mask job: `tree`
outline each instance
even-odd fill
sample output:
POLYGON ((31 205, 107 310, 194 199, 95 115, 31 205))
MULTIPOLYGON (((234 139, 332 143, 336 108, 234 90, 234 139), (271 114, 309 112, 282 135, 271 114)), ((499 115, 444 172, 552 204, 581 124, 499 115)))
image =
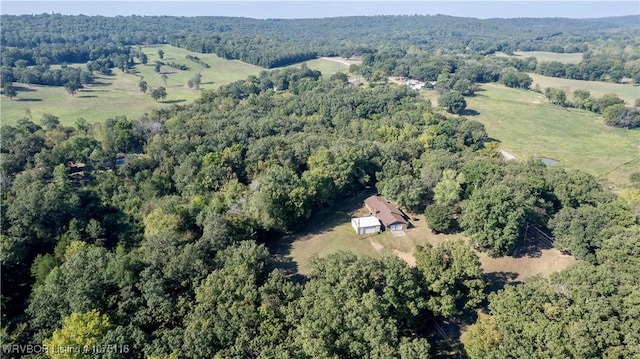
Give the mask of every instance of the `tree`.
MULTIPOLYGON (((217 353, 225 357, 257 357, 249 353, 259 348, 258 343, 262 317, 274 313, 269 310, 281 310, 278 305, 261 304, 260 284, 264 282, 266 275, 263 270, 269 259, 269 253, 265 246, 246 241, 222 251, 215 257, 216 267, 199 285, 196 289, 194 309, 186 319, 186 327, 184 335, 184 350, 194 358, 213 357, 217 353)), ((275 295, 283 295, 276 289, 275 295)), ((296 293, 292 293, 291 299, 295 299, 296 293)), ((276 330, 269 335, 278 335, 276 330)))
POLYGON ((78 131, 85 134, 87 133, 90 127, 90 126, 86 119, 82 117, 78 117, 74 123, 74 125, 77 130, 78 131))
POLYGON ((514 88, 529 89, 533 81, 531 77, 525 73, 519 72, 513 69, 508 69, 503 71, 501 75, 500 80, 505 86, 514 88))
POLYGON ((593 176, 585 172, 579 171, 567 171, 558 167, 547 168, 544 174, 547 185, 552 191, 556 201, 555 206, 558 210, 563 207, 571 207, 576 208, 583 204, 588 204, 595 205, 600 201, 607 198, 599 184, 593 176))
POLYGON ((156 73, 160 73, 162 64, 162 62, 158 61, 156 61, 154 66, 154 70, 156 73))
POLYGON ((45 113, 40 120, 40 122, 44 128, 48 131, 51 131, 55 129, 60 125, 60 121, 58 117, 49 113, 45 113))
POLYGON ((42 343, 51 349, 49 356, 54 359, 58 358, 62 359, 71 358, 84 358, 88 357, 86 353, 91 353, 93 349, 102 339, 109 330, 111 326, 106 315, 101 315, 96 309, 85 313, 73 313, 69 316, 65 317, 63 327, 53 332, 51 339, 42 343), (63 348, 71 348, 70 352, 61 349, 63 348))
POLYGON ((410 175, 403 175, 401 176, 395 176, 378 183, 380 191, 383 196, 392 200, 397 203, 400 207, 408 209, 415 209, 422 203, 424 191, 423 190, 419 180, 410 175))
POLYGON ((160 48, 157 52, 159 59, 163 60, 162 59, 164 58, 164 51, 161 49, 160 48))
POLYGON ((574 100, 573 106, 580 109, 586 109, 588 105, 587 104, 590 100, 590 95, 591 97, 590 91, 589 91, 585 89, 578 89, 573 92, 573 96, 574 100))
POLYGON ((82 88, 82 85, 77 82, 73 81, 69 81, 71 82, 67 82, 64 86, 65 90, 74 97, 74 96, 78 89, 82 88))
POLYGON ((495 257, 512 254, 525 221, 524 195, 517 190, 503 184, 495 184, 485 185, 475 190, 469 200, 463 207, 463 214, 461 220, 461 225, 470 236, 473 244, 481 250, 487 251, 490 256, 495 257))
POLYGON ((188 87, 192 88, 199 89, 202 80, 202 76, 200 72, 196 72, 193 77, 189 80, 191 84, 192 85, 188 87))
POLYGON ((148 89, 148 85, 146 81, 144 80, 143 80, 139 82, 139 88, 141 92, 146 93, 147 89, 148 89))
POLYGON ((162 74, 161 78, 166 88, 166 85, 168 78, 167 74, 162 74))
POLYGON ((546 89, 545 87, 544 93, 548 100, 553 104, 561 106, 565 106, 566 104, 566 91, 559 89, 547 87, 546 89))
POLYGON ((429 244, 416 247, 414 254, 416 261, 416 267, 424 277, 424 285, 428 291, 428 308, 437 315, 444 317, 450 317, 461 314, 464 310, 473 310, 484 298, 484 282, 482 278, 482 272, 478 256, 461 240, 444 241, 434 248, 429 244))
POLYGON ((616 104, 605 108, 603 112, 603 117, 605 122, 608 126, 619 127, 630 129, 631 128, 640 127, 640 112, 636 109, 627 107, 623 104, 616 104))
POLYGON ((437 204, 446 205, 451 205, 460 200, 461 190, 461 183, 464 182, 464 176, 457 175, 454 170, 447 169, 443 171, 442 176, 440 180, 434 189, 434 200, 437 204))
POLYGON ((5 82, 3 86, 3 94, 9 98, 11 100, 15 97, 17 96, 17 92, 12 82, 5 82))
POLYGON ((466 329, 465 339, 463 342, 466 353, 470 359, 482 359, 490 357, 491 351, 500 344, 500 334, 496 326, 495 319, 493 316, 480 313, 475 323, 466 329))
POLYGON ((166 89, 163 87, 159 87, 151 90, 151 96, 156 102, 160 99, 164 99, 167 96, 166 89))
POLYGON ((143 65, 146 65, 148 61, 148 58, 146 54, 140 50, 138 57, 143 65))
POLYGON ((622 105, 626 102, 613 93, 608 93, 599 98, 595 99, 591 104, 590 111, 598 113, 603 113, 605 109, 611 106, 616 105, 622 105))
POLYGON ((619 201, 605 203, 600 203, 597 207, 589 205, 583 205, 577 208, 566 207, 562 209, 550 219, 548 225, 555 237, 554 246, 561 250, 566 250, 579 259, 594 263, 596 259, 596 253, 603 243, 604 239, 609 236, 604 231, 619 231, 623 228, 635 225, 635 217, 627 205, 619 201))
POLYGON ((275 165, 265 171, 256 181, 258 188, 254 193, 250 202, 250 210, 256 219, 264 228, 281 231, 285 231, 294 228, 298 223, 301 218, 306 218, 310 215, 309 200, 307 191, 304 187, 300 186, 300 182, 295 172, 289 168, 275 165))
MULTIPOLYGON (((320 259, 316 258, 311 262, 312 270, 301 297, 292 308, 294 312, 291 321, 296 324, 292 334, 292 340, 301 353, 298 357, 329 358, 389 358, 398 357, 397 351, 402 349, 409 359, 412 352, 425 350, 428 346, 424 341, 417 340, 410 345, 404 337, 417 322, 421 310, 425 308, 424 295, 417 277, 407 264, 393 255, 379 259, 368 257, 359 258, 349 252, 340 252, 320 259)), ((423 358, 427 356, 423 352, 418 357, 423 358)))
POLYGON ((449 91, 440 96, 438 102, 439 106, 445 108, 448 112, 456 114, 459 113, 466 108, 467 105, 463 95, 456 91, 449 91))
POLYGON ((438 203, 427 206, 425 212, 425 219, 430 228, 437 232, 443 233, 447 233, 454 227, 455 223, 453 215, 455 213, 455 209, 453 206, 445 204, 436 204, 438 203))

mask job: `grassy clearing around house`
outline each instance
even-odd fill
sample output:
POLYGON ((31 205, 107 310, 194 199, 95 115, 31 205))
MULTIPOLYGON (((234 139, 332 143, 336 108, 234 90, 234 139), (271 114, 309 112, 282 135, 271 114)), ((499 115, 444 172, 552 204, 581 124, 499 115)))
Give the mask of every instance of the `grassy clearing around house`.
POLYGON ((601 117, 593 113, 581 110, 565 108, 549 104, 543 95, 535 92, 508 88, 501 84, 482 84, 482 90, 475 97, 467 98, 468 109, 476 111, 480 114, 470 117, 484 124, 490 137, 497 139, 501 142, 501 148, 513 154, 519 159, 538 157, 545 157, 559 161, 558 165, 572 169, 579 169, 594 175, 618 188, 622 188, 629 185, 629 174, 640 170, 640 129, 631 130, 609 127, 604 124, 601 117))
POLYGON ((636 99, 640 98, 640 87, 629 84, 620 84, 598 81, 571 80, 540 75, 532 73, 527 73, 533 80, 532 89, 538 84, 542 90, 547 87, 557 88, 567 91, 569 99, 574 90, 581 89, 585 89, 590 91, 592 97, 600 97, 605 94, 610 93, 614 93, 627 102, 628 105, 633 104, 636 99))
MULTIPOLYGON (((83 117, 90 123, 121 115, 132 117, 175 103, 185 103, 200 97, 200 91, 189 89, 187 83, 197 71, 202 74, 201 89, 213 89, 230 82, 244 79, 251 75, 257 75, 263 68, 238 61, 222 59, 212 54, 199 54, 168 45, 141 47, 148 57, 148 65, 137 64, 132 73, 124 73, 115 68, 113 76, 96 75, 96 82, 82 89, 73 97, 67 93, 63 87, 57 87, 17 84, 18 96, 12 101, 1 95, 1 123, 12 124, 29 113, 37 123, 44 113, 50 113, 59 117, 63 125, 72 125, 77 118, 83 117), (149 89, 165 85, 161 77, 164 72, 168 77, 166 85, 168 97, 163 101, 156 102, 147 94, 140 92, 138 82, 143 79, 148 83, 149 89), (154 71, 154 65, 158 57, 157 52, 161 48, 165 54, 162 61, 166 63, 172 62, 188 66, 190 70, 182 71, 166 66, 162 66, 160 75, 154 71), (211 67, 206 68, 185 58, 188 53, 198 57, 211 67)), ((84 64, 70 64, 70 66, 81 66, 84 64)))
MULTIPOLYGON (((351 197, 342 203, 322 210, 316 213, 307 221, 307 225, 297 232, 284 237, 269 246, 282 266, 290 270, 304 275, 310 273, 309 260, 314 256, 323 257, 341 251, 348 251, 360 256, 365 255, 377 257, 388 255, 395 255, 404 260, 410 265, 415 265, 413 254, 415 247, 427 243, 436 246, 445 240, 466 239, 463 234, 433 234, 427 225, 423 215, 410 215, 412 228, 405 230, 406 237, 395 237, 389 231, 378 234, 358 236, 350 225, 350 219, 368 213, 362 203, 373 191, 365 191, 359 195, 351 197)), ((490 280, 504 283, 539 274, 546 276, 566 268, 576 262, 574 258, 549 248, 536 249, 515 257, 490 258, 485 253, 478 253, 483 270, 490 280)))
POLYGON ((576 64, 582 61, 582 53, 560 53, 537 51, 517 51, 513 53, 517 56, 525 58, 530 57, 535 57, 539 62, 546 61, 548 62, 555 61, 563 63, 572 63, 576 64))

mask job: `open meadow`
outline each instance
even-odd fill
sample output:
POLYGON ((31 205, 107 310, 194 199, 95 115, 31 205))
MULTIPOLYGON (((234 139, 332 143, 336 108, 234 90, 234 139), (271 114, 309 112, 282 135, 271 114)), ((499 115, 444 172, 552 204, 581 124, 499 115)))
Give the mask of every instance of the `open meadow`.
MULTIPOLYGON (((244 79, 248 76, 258 74, 263 68, 238 61, 222 59, 212 54, 198 54, 168 45, 142 47, 143 52, 149 57, 146 65, 138 63, 130 73, 125 73, 115 68, 111 76, 96 74, 95 83, 87 86, 73 96, 67 93, 63 87, 15 84, 19 95, 11 101, 3 95, 1 99, 1 120, 3 124, 11 124, 26 116, 30 116, 37 122, 45 112, 59 117, 62 124, 71 125, 81 116, 91 123, 117 116, 135 117, 147 112, 176 103, 185 103, 200 97, 200 90, 189 89, 187 83, 197 71, 202 75, 201 89, 213 89, 230 82, 244 79), (153 70, 160 48, 165 52, 163 62, 168 63, 184 64, 190 68, 185 71, 178 70, 168 66, 162 66, 159 74, 153 70), (158 102, 154 101, 149 94, 150 88, 165 86, 167 91, 167 98, 158 102), (211 67, 207 68, 184 57, 189 54, 198 57, 211 67), (149 89, 146 94, 141 92, 138 85, 141 80, 145 80, 148 84, 149 89), (167 75, 166 85, 162 78, 163 73, 167 75)), ((82 64, 70 64, 70 66, 82 66, 82 64)))
MULTIPOLYGON (((1 95, 0 105, 1 123, 6 124, 15 124, 20 118, 29 117, 37 122, 46 112, 58 116, 63 125, 72 125, 80 116, 92 123, 119 116, 135 117, 159 108, 178 103, 187 103, 199 97, 202 90, 213 89, 231 82, 245 79, 251 75, 257 75, 263 68, 236 60, 227 60, 212 54, 201 54, 168 45, 140 47, 148 57, 148 62, 145 66, 139 62, 129 74, 114 68, 111 76, 96 73, 95 83, 86 86, 73 96, 67 93, 63 87, 15 84, 18 96, 12 100, 1 95), (165 86, 168 97, 157 102, 150 97, 150 89, 165 86), (169 66, 162 66, 159 73, 154 72, 154 65, 157 60, 187 66, 188 70, 179 70, 169 66), (199 90, 188 88, 187 83, 198 71, 202 76, 202 82, 199 90), (138 85, 141 80, 146 81, 149 89, 146 94, 141 92, 138 85), (185 57, 188 55, 195 56, 208 65, 208 68, 185 57), (158 50, 162 50, 164 54, 163 59, 159 59, 158 50), (162 75, 167 75, 165 84, 162 75)), ((325 58, 306 61, 308 67, 329 75, 340 71, 347 72, 349 65, 338 61, 325 58)), ((83 67, 85 64, 69 64, 75 67, 83 67)))
POLYGON ((545 76, 533 73, 527 73, 534 80, 531 88, 535 88, 537 84, 543 90, 548 87, 566 90, 569 98, 574 90, 583 89, 590 91, 592 97, 601 97, 605 94, 610 93, 614 93, 622 99, 626 101, 627 105, 632 105, 636 99, 640 98, 640 87, 626 83, 622 84, 598 81, 594 81, 574 80, 545 76))
POLYGON ((629 185, 629 174, 640 170, 640 129, 630 130, 606 126, 600 116, 587 111, 561 107, 549 104, 544 95, 535 92, 508 88, 500 84, 482 84, 482 90, 474 97, 467 98, 468 110, 475 110, 478 114, 470 117, 483 123, 490 137, 500 140, 500 147, 520 159, 543 157, 556 160, 560 166, 571 169, 580 169, 619 189, 629 185))
POLYGON ((571 63, 576 64, 582 61, 583 53, 559 53, 540 51, 515 51, 514 55, 525 58, 530 57, 534 57, 540 62, 545 61, 550 62, 555 61, 563 63, 571 63))

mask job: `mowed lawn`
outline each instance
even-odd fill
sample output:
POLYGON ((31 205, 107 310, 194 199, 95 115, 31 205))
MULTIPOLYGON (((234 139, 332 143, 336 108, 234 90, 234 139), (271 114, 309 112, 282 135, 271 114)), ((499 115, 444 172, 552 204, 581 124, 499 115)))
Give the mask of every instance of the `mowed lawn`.
MULTIPOLYGON (((388 232, 369 235, 357 235, 350 224, 350 218, 365 215, 367 211, 363 204, 364 199, 374 192, 366 191, 359 195, 351 197, 340 203, 317 212, 308 220, 305 227, 294 233, 283 237, 269 245, 272 252, 281 266, 293 272, 306 275, 310 272, 309 260, 315 256, 322 258, 340 251, 347 251, 357 255, 378 257, 390 255, 394 255, 404 260, 411 266, 415 265, 414 250, 418 245, 430 244, 436 246, 445 241, 458 239, 467 240, 464 234, 433 234, 426 223, 423 215, 409 214, 412 227, 404 231, 407 236, 397 237, 388 232)), ((483 271, 492 278, 508 277, 504 281, 520 280, 526 277, 540 274, 546 277, 577 262, 572 256, 564 255, 554 249, 541 249, 531 253, 514 257, 491 258, 483 253, 478 253, 483 271)))
POLYGON ((477 111, 479 114, 470 118, 484 123, 490 137, 499 140, 502 149, 515 155, 517 159, 544 157, 559 161, 558 165, 571 169, 579 169, 585 171, 618 188, 623 188, 629 184, 629 173, 640 171, 640 129, 629 130, 605 126, 600 116, 587 111, 560 107, 549 104, 544 95, 535 92, 508 88, 500 84, 482 84, 482 90, 474 97, 467 98, 468 109, 477 111))
POLYGON ((567 91, 568 99, 571 99, 573 91, 580 89, 585 89, 590 91, 592 97, 601 97, 605 94, 610 93, 614 93, 627 102, 627 105, 633 105, 636 99, 640 98, 640 87, 625 83, 621 84, 598 81, 588 81, 567 79, 545 76, 533 73, 527 73, 534 80, 531 88, 535 88, 536 84, 543 90, 548 87, 561 89, 567 91))

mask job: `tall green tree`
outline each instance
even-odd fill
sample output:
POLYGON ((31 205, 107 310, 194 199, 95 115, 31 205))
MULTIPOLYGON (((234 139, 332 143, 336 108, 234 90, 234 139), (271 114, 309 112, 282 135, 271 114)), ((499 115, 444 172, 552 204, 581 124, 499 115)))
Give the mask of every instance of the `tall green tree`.
POLYGON ((461 183, 464 182, 464 176, 460 176, 453 170, 448 169, 443 171, 441 179, 435 187, 433 199, 438 204, 447 205, 451 205, 460 200, 461 192, 461 183))
POLYGON ((450 317, 458 315, 465 311, 474 309, 484 298, 484 285, 479 259, 475 253, 463 241, 446 241, 441 243, 435 248, 428 244, 416 247, 414 254, 416 261, 416 266, 424 278, 424 284, 428 292, 428 308, 437 315, 445 317, 450 317))
POLYGON ((438 105, 446 110, 451 113, 456 114, 460 113, 461 111, 465 109, 467 105, 466 101, 462 95, 458 92, 454 90, 455 91, 449 91, 442 94, 438 100, 438 105))
POLYGON ((79 83, 74 81, 68 81, 64 86, 65 90, 74 97, 75 97, 76 92, 83 86, 79 83))
POLYGON ((166 89, 163 87, 159 87, 151 90, 151 96, 156 102, 160 99, 162 99, 166 98, 167 94, 166 89))
POLYGON ((3 80, 3 94, 9 98, 11 100, 15 97, 17 96, 17 92, 15 88, 12 83, 13 82, 4 82, 3 80))
POLYGON ((49 357, 55 359, 87 358, 94 351, 94 347, 100 343, 102 339, 110 329, 111 325, 106 315, 102 314, 95 310, 84 313, 74 313, 64 318, 64 323, 61 329, 54 331, 51 339, 44 342, 43 344, 50 348, 49 357), (69 352, 64 348, 70 348, 69 352))
POLYGON ((520 191, 499 183, 500 184, 485 185, 476 190, 463 207, 463 213, 460 223, 470 237, 475 247, 494 257, 512 254, 525 223, 525 200, 523 195, 520 191))
POLYGON ((143 80, 139 82, 139 88, 141 92, 146 93, 147 89, 148 89, 148 85, 146 81, 143 80))
POLYGON ((453 229, 455 224, 455 220, 453 216, 455 212, 455 208, 451 205, 434 203, 426 207, 425 214, 425 219, 427 223, 430 228, 437 232, 446 233, 453 229))

